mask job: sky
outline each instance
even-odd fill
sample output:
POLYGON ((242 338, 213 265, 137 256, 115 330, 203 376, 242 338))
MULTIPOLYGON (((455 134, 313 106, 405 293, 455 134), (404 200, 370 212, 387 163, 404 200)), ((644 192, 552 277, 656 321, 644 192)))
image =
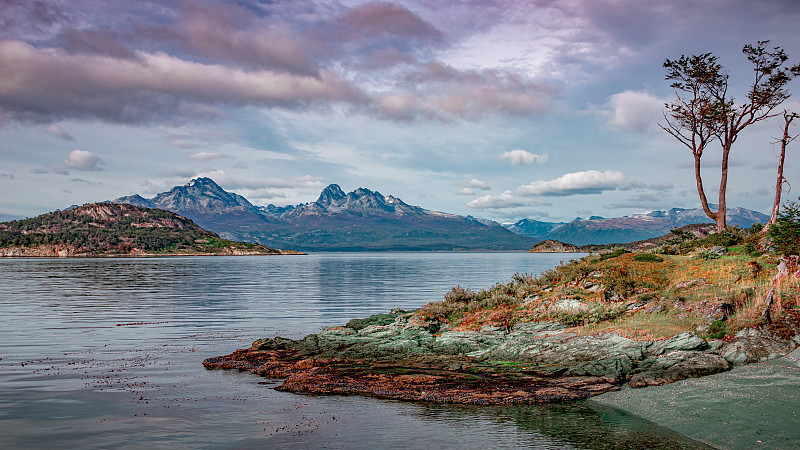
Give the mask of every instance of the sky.
MULTIPOLYGON (((741 101, 754 75, 741 47, 763 39, 786 50, 792 64, 800 61, 800 3, 795 0, 497 0, 365 2, 357 1, 267 0, 210 1, 0 0, 0 221, 28 216, 136 193, 148 198, 202 175, 258 205, 314 202, 325 185, 337 183, 347 192, 362 186, 428 209, 505 221, 527 218, 556 222, 594 215, 613 217, 675 207, 698 207, 691 152, 659 128, 664 103, 674 98, 662 65, 666 58, 712 52, 730 72, 731 93, 741 101)), ((769 212, 773 202, 782 117, 747 127, 732 149, 727 205, 769 212)), ((714 143, 703 157, 705 185, 713 199, 719 182, 720 149, 714 143)), ((797 199, 800 185, 800 142, 789 147, 784 175, 794 188, 783 199, 797 199)), ((800 80, 788 84, 797 94, 781 106, 800 112, 800 80)))

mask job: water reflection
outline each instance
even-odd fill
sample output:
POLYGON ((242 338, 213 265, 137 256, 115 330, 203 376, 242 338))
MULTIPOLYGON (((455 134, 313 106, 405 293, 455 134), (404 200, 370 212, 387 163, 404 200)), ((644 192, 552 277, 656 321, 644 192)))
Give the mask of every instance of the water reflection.
POLYGON ((514 272, 537 273, 558 263, 564 255, 419 253, 421 254, 329 254, 289 257, 27 260, 0 260, 0 378, 0 433, 9 447, 35 447, 53 444, 69 447, 265 447, 390 448, 521 448, 617 448, 618 442, 665 449, 669 444, 693 446, 682 438, 632 416, 580 404, 518 408, 479 408, 423 405, 344 397, 307 397, 277 392, 259 383, 265 380, 245 373, 207 371, 200 365, 204 358, 229 352, 263 336, 299 337, 323 327, 399 307, 411 309, 438 298, 454 284, 477 289, 508 279, 514 272))

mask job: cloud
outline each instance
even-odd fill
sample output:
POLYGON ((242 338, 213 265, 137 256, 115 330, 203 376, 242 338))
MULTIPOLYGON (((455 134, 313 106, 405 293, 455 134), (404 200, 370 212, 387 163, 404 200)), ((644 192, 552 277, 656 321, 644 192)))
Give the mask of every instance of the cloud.
MULTIPOLYGON (((348 69, 349 64, 333 59, 326 65, 307 70, 289 69, 268 64, 228 64, 228 60, 210 61, 202 57, 180 56, 162 51, 131 50, 132 54, 110 49, 97 49, 78 52, 56 47, 43 48, 15 39, 0 40, 0 71, 5 75, 0 87, 0 112, 17 120, 39 122, 63 119, 95 119, 119 123, 182 123, 188 120, 209 120, 224 114, 225 108, 254 106, 279 109, 340 108, 389 120, 409 121, 421 118, 478 120, 493 115, 520 116, 548 113, 556 91, 553 85, 534 81, 524 74, 498 69, 461 70, 436 61, 419 64, 412 57, 403 69, 391 74, 378 67, 374 75, 348 69)), ((304 50, 295 51, 269 36, 255 36, 252 41, 280 49, 288 54, 306 54, 304 50)), ((389 30, 402 38, 409 33, 428 33, 425 27, 408 24, 389 30)), ((238 39, 217 29, 214 39, 238 39)), ((369 35, 379 31, 371 25, 363 32, 369 35)), ((214 51, 216 56, 227 54, 224 46, 214 51)), ((172 143, 180 147, 191 145, 191 141, 172 143)), ((97 35, 82 35, 91 37, 91 42, 101 42, 97 35)), ((363 25, 371 13, 355 21, 363 25)), ((346 53, 337 58, 357 58, 346 53)))
POLYGON ((199 152, 188 156, 188 160, 189 159, 196 162, 205 162, 217 159, 232 159, 232 156, 219 153, 207 152, 199 152))
POLYGON ((45 127, 44 131, 48 134, 57 138, 68 141, 75 141, 75 138, 69 134, 57 125, 52 124, 45 127))
POLYGON ((766 188, 762 186, 751 191, 741 192, 736 197, 745 198, 754 198, 763 197, 769 195, 775 195, 775 188, 766 188))
POLYGON ((15 179, 15 175, 14 174, 4 173, 0 173, 0 179, 12 180, 15 179))
POLYGON ((30 170, 31 173, 39 175, 44 174, 53 174, 64 175, 68 175, 71 173, 66 168, 61 165, 54 165, 56 166, 34 168, 30 170))
POLYGON ((442 33, 433 26, 426 22, 417 15, 403 6, 375 1, 360 5, 348 10, 345 14, 338 19, 339 25, 335 31, 346 40, 361 40, 373 42, 376 38, 389 37, 401 40, 439 41, 443 38, 442 33))
POLYGON ((473 179, 459 183, 459 186, 466 188, 470 188, 482 190, 489 190, 492 188, 488 184, 480 180, 473 178, 473 179))
POLYGON ((465 187, 455 192, 455 195, 470 196, 474 195, 475 193, 473 189, 467 188, 465 187))
POLYGON ((64 161, 63 164, 72 169, 84 171, 98 171, 103 170, 100 166, 105 162, 90 151, 76 150, 72 151, 64 161))
POLYGON ((172 115, 213 116, 214 111, 206 106, 232 105, 257 105, 293 108, 318 104, 340 104, 359 105, 368 101, 367 96, 359 89, 332 72, 324 72, 315 77, 294 75, 263 70, 251 71, 183 59, 161 52, 151 53, 137 50, 137 59, 131 60, 92 55, 71 55, 54 48, 40 49, 20 41, 0 40, 0 72, 5 73, 0 89, 0 107, 20 119, 37 120, 62 117, 93 118, 122 123, 137 122, 173 121, 172 115))
POLYGON ((87 180, 80 178, 74 178, 70 180, 70 182, 77 183, 83 183, 91 185, 104 185, 104 183, 102 182, 95 182, 87 180))
POLYGON ((551 108, 551 103, 557 91, 555 86, 545 83, 538 83, 524 75, 508 71, 493 69, 461 70, 439 62, 430 62, 423 65, 409 69, 401 80, 394 84, 394 89, 387 92, 374 94, 376 105, 373 109, 385 119, 396 120, 413 120, 420 117, 444 120, 455 118, 470 120, 478 120, 491 115, 512 116, 521 116, 533 114, 546 114, 551 108))
POLYGON ((595 170, 589 170, 578 172, 568 173, 550 181, 538 180, 526 185, 520 186, 516 191, 521 194, 526 195, 559 196, 566 196, 580 194, 598 194, 604 191, 617 189, 625 187, 629 182, 622 172, 609 170, 602 172, 595 170))
POLYGON ((544 164, 548 159, 548 155, 546 154, 541 155, 530 153, 524 150, 518 149, 504 152, 500 157, 501 160, 509 160, 514 165, 529 165, 535 162, 539 164, 544 164))
POLYGON ((476 209, 501 209, 543 205, 543 200, 539 197, 555 197, 577 195, 599 194, 605 191, 623 189, 629 189, 633 187, 643 187, 644 185, 627 179, 622 172, 589 170, 580 172, 567 173, 553 180, 538 180, 528 184, 520 186, 513 190, 507 190, 497 196, 489 195, 480 197, 467 203, 467 206, 476 209))
POLYGON ((616 130, 645 134, 652 134, 659 131, 658 122, 663 120, 663 109, 665 100, 644 92, 627 90, 610 96, 602 115, 607 118, 607 123, 616 130))
POLYGON ((124 59, 130 59, 135 58, 135 53, 119 40, 117 36, 105 30, 90 30, 92 29, 81 30, 73 28, 67 28, 59 34, 58 40, 63 48, 73 53, 81 53, 94 54, 124 59))
POLYGON ((275 178, 265 178, 253 180, 233 179, 227 179, 222 183, 227 187, 233 189, 252 189, 256 190, 272 188, 274 189, 293 188, 308 188, 306 187, 316 188, 323 187, 323 184, 319 178, 311 175, 306 175, 289 179, 275 178))
POLYGON ((248 199, 253 200, 259 200, 263 201, 267 200, 282 199, 289 198, 286 194, 267 189, 261 189, 248 192, 248 199))
POLYGON ((234 3, 192 2, 181 2, 173 16, 176 20, 169 22, 140 24, 136 29, 136 36, 139 40, 148 41, 159 47, 174 47, 204 59, 254 70, 268 70, 314 77, 321 70, 313 58, 321 45, 315 46, 317 37, 298 26, 294 28, 278 19, 265 20, 243 7, 234 3))
POLYGON ((165 178, 181 178, 188 179, 193 178, 197 175, 197 171, 192 169, 176 167, 169 167, 160 171, 156 174, 158 177, 165 178))
POLYGON ((215 170, 209 169, 203 172, 195 173, 190 177, 185 178, 207 177, 212 179, 217 183, 227 189, 235 189, 256 190, 273 189, 312 188, 319 188, 324 186, 319 177, 308 175, 300 176, 289 179, 271 177, 267 178, 247 179, 229 176, 224 170, 215 170))
POLYGON ((626 202, 614 203, 603 205, 609 209, 647 209, 651 210, 656 209, 666 209, 672 206, 663 196, 652 194, 638 194, 630 197, 626 202))
POLYGON ((506 190, 498 196, 488 195, 475 199, 467 203, 468 207, 481 210, 488 209, 499 209, 519 207, 524 207, 536 205, 538 200, 531 198, 518 195, 510 190, 506 190))
POLYGON ((164 143, 170 146, 175 148, 186 149, 196 148, 202 146, 202 144, 191 139, 191 138, 188 139, 184 138, 171 136, 171 137, 164 138, 164 143))

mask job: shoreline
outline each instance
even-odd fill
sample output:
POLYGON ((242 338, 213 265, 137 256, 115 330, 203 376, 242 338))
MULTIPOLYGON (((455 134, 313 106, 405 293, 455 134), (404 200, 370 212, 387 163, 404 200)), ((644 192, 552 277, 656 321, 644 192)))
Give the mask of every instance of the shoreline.
POLYGON ((685 332, 667 339, 637 341, 609 332, 583 336, 559 322, 529 322, 517 324, 511 330, 485 326, 481 331, 453 331, 439 321, 423 321, 404 310, 349 321, 344 327, 330 327, 299 340, 292 340, 279 337, 256 340, 250 348, 238 350, 229 355, 205 359, 203 363, 207 369, 233 369, 284 380, 275 390, 315 395, 358 395, 397 400, 480 405, 539 404, 583 399, 627 387, 657 386, 729 371, 734 367, 775 358, 791 352, 800 345, 800 313, 793 313, 778 325, 743 329, 731 339, 706 341, 693 332, 685 332))
POLYGON ((64 258, 126 258, 204 256, 274 256, 297 255, 305 255, 305 253, 288 250, 271 249, 267 250, 246 250, 228 247, 218 252, 186 252, 164 253, 153 253, 142 251, 132 251, 128 253, 76 253, 74 247, 61 245, 46 245, 34 247, 6 247, 0 248, 0 258, 53 258, 57 259, 64 258))

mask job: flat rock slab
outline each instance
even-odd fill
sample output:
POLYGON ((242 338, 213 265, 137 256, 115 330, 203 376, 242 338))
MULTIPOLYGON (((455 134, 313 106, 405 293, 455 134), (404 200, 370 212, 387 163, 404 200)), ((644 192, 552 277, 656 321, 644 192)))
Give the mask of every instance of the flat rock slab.
POLYGON ((555 377, 540 373, 533 368, 521 365, 481 364, 470 361, 428 359, 384 362, 334 359, 296 359, 297 351, 266 351, 252 348, 235 351, 232 355, 206 359, 204 366, 208 368, 235 369, 273 378, 284 378, 283 383, 275 390, 314 395, 361 395, 397 400, 486 405, 538 404, 582 399, 620 388, 616 380, 605 377, 589 376, 571 376, 555 377))

